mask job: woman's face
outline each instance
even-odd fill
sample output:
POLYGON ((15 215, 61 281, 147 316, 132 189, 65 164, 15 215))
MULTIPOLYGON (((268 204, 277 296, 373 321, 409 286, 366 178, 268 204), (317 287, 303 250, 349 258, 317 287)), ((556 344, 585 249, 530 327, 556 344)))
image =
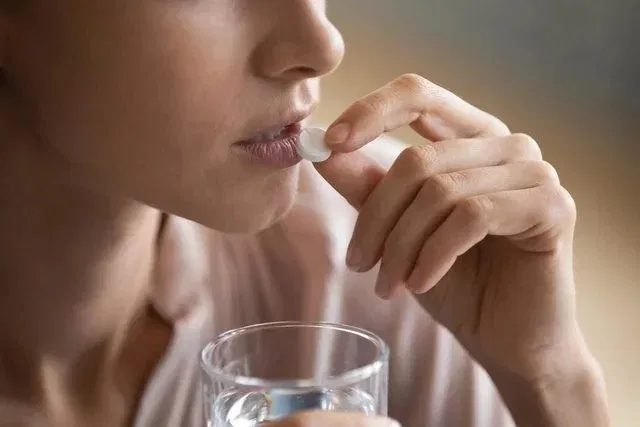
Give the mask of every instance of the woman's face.
POLYGON ((275 131, 309 115, 318 101, 318 78, 332 71, 341 61, 344 49, 341 36, 326 18, 324 0, 30 0, 24 9, 3 17, 2 63, 7 77, 10 102, 25 116, 41 149, 83 179, 106 187, 109 192, 131 198, 228 232, 252 231, 268 226, 288 211, 297 190, 297 167, 256 162, 237 142, 275 131))

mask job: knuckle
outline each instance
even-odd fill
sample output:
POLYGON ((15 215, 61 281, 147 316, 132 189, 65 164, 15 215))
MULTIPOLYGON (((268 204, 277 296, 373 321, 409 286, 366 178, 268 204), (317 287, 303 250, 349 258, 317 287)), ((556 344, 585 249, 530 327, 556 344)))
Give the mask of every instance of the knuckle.
POLYGON ((490 198, 485 196, 477 196, 462 200, 457 204, 456 208, 460 213, 468 222, 480 225, 484 227, 488 227, 488 214, 492 208, 492 202, 490 198))
POLYGON ((549 162, 545 161, 541 161, 536 163, 541 182, 559 182, 559 176, 556 169, 549 162))
POLYGON ((396 79, 396 84, 402 88, 411 91, 427 92, 430 85, 430 82, 425 78, 417 74, 413 73, 407 73, 402 75, 396 79))
POLYGON ((439 153, 437 148, 432 144, 426 144, 422 145, 418 145, 409 147, 403 151, 398 159, 398 163, 403 169, 420 170, 427 172, 433 170, 438 161, 439 153))
POLYGON ((382 115, 384 112, 386 102, 384 98, 381 94, 377 93, 373 93, 357 101, 354 105, 355 109, 361 114, 366 116, 377 115, 382 115))
POLYGON ((537 142, 529 135, 521 133, 516 133, 509 137, 513 150, 513 156, 517 159, 525 159, 542 160, 542 155, 541 150, 537 142))
POLYGON ((452 178, 452 174, 438 174, 440 175, 435 175, 427 179, 423 185, 423 193, 421 199, 426 205, 439 204, 447 204, 452 202, 455 196, 458 185, 455 179, 452 178))
POLYGON ((547 186, 548 198, 549 202, 547 206, 547 215, 551 223, 563 225, 572 225, 576 222, 577 216, 577 209, 575 201, 569 192, 565 188, 558 184, 547 186))
POLYGON ((491 115, 487 118, 487 122, 483 134, 495 136, 502 136, 509 135, 510 131, 507 125, 503 121, 496 117, 491 115))
POLYGON ((453 193, 457 193, 460 189, 466 187, 470 180, 470 177, 468 176, 468 172, 464 171, 457 171, 455 172, 451 172, 442 175, 442 179, 445 179, 450 187, 453 193))
POLYGON ((528 160, 526 161, 514 163, 513 165, 519 167, 529 175, 531 179, 535 180, 535 183, 539 185, 551 184, 559 182, 559 177, 555 168, 548 161, 532 161, 528 160))

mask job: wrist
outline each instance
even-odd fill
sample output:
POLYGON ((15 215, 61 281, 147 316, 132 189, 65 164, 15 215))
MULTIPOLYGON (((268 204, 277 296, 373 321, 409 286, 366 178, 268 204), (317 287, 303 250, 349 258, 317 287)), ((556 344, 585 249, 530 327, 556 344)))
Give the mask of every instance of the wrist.
POLYGON ((556 361, 552 363, 557 369, 532 377, 526 377, 494 369, 488 371, 517 425, 541 427, 606 427, 610 426, 604 379, 599 365, 583 345, 579 351, 568 354, 556 354, 552 356, 556 361))

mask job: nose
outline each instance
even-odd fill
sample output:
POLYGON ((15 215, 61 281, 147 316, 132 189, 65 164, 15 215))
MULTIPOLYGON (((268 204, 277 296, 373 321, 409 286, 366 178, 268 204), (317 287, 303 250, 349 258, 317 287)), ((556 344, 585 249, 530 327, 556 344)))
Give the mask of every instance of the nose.
POLYGON ((325 15, 324 8, 319 7, 317 2, 297 2, 287 1, 288 6, 285 13, 281 10, 270 31, 257 47, 253 54, 255 67, 258 74, 266 78, 292 81, 318 77, 331 73, 340 63, 344 56, 344 42, 340 33, 331 23, 325 15))

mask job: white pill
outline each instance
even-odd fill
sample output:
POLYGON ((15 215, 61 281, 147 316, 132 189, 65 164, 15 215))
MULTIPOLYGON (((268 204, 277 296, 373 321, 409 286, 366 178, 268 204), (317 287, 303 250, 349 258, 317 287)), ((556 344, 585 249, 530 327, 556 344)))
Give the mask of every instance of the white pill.
POLYGON ((315 163, 322 162, 328 159, 332 153, 330 149, 325 145, 324 140, 325 130, 318 128, 305 128, 301 133, 297 146, 296 146, 298 154, 305 159, 315 163))

